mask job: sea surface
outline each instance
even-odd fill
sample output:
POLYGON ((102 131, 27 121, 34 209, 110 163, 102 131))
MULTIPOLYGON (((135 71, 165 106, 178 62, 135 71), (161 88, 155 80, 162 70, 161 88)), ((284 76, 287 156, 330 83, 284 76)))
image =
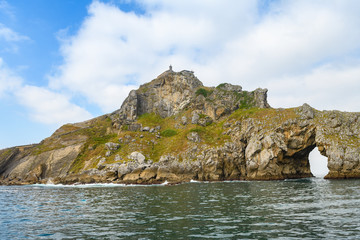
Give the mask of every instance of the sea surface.
POLYGON ((283 181, 227 182, 203 183, 194 182, 177 185, 130 186, 101 184, 97 185, 60 186, 51 185, 0 186, 0 239, 198 239, 360 239, 360 180, 328 180, 313 178, 309 179, 283 181))

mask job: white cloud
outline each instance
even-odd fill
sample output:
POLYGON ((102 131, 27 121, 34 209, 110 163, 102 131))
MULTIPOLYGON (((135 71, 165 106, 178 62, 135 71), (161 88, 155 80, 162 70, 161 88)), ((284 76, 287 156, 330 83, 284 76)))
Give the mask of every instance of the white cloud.
POLYGON ((14 42, 26 40, 29 40, 29 38, 18 33, 0 23, 0 39, 2 39, 8 42, 14 42))
POLYGON ((101 107, 104 112, 113 111, 119 107, 130 89, 154 78, 172 64, 175 70, 190 69, 207 85, 216 85, 222 82, 229 82, 239 84, 250 90, 260 86, 269 88, 269 101, 276 106, 300 105, 304 102, 314 103, 320 101, 319 107, 358 111, 359 107, 354 104, 360 97, 352 90, 357 87, 356 76, 360 65, 351 63, 359 61, 360 45, 360 30, 357 25, 360 21, 360 1, 280 1, 271 4, 269 11, 260 16, 259 1, 189 1, 139 0, 138 2, 145 10, 145 15, 137 15, 131 12, 124 13, 114 5, 94 1, 89 7, 89 15, 84 21, 78 33, 65 39, 62 43, 61 52, 64 58, 64 62, 50 79, 50 88, 68 90, 85 97, 88 101, 101 107), (347 94, 339 93, 343 101, 339 101, 331 95, 340 88, 347 94), (343 78, 347 78, 347 84, 337 84, 343 78))
MULTIPOLYGON (((63 42, 62 51, 64 58, 64 64, 59 67, 59 72, 50 79, 50 86, 54 88, 65 88, 83 94, 89 101, 98 105, 105 111, 112 111, 119 107, 131 88, 135 88, 138 84, 146 82, 154 78, 167 68, 168 64, 173 64, 176 69, 196 67, 202 62, 206 62, 207 56, 220 51, 222 46, 217 47, 217 42, 226 37, 225 32, 220 27, 214 28, 213 25, 221 23, 221 18, 206 18, 206 14, 200 18, 194 19, 180 13, 157 11, 147 16, 138 16, 133 13, 124 13, 114 6, 95 2, 89 8, 89 17, 85 19, 79 32, 74 36, 63 42), (108 91, 110 85, 114 91, 108 91)), ((218 12, 220 4, 213 4, 212 13, 218 12)), ((245 7, 236 14, 245 14, 249 7, 245 7)), ((249 17, 239 17, 244 21, 249 17)), ((177 3, 183 5, 182 1, 177 3)))
POLYGON ((71 99, 63 94, 54 92, 43 87, 32 86, 24 84, 24 80, 15 72, 10 69, 6 66, 0 57, 0 99, 6 97, 10 99, 13 99, 27 108, 32 119, 38 122, 49 124, 63 124, 69 122, 73 122, 86 120, 92 117, 86 110, 76 105, 71 103, 71 99))
POLYGON ((0 0, 0 13, 2 13, 8 17, 12 19, 16 18, 15 17, 15 16, 10 5, 4 0, 0 0))
POLYGON ((1 98, 9 94, 16 89, 20 87, 22 83, 22 79, 10 70, 5 64, 2 58, 0 58, 0 98, 1 98))
MULTIPOLYGON (((347 3, 345 1, 342 6, 337 2, 328 1, 327 4, 320 4, 316 1, 294 1, 290 2, 281 2, 281 11, 276 13, 267 15, 246 34, 239 35, 237 38, 231 39, 226 43, 226 47, 222 55, 214 59, 213 66, 220 65, 229 79, 235 79, 236 77, 245 83, 248 87, 255 87, 283 76, 302 74, 308 71, 312 71, 313 67, 324 62, 333 60, 337 61, 359 49, 360 31, 356 26, 360 20, 360 16, 349 10, 353 5, 344 10, 347 3)), ((360 9, 359 4, 356 4, 357 9, 360 9)), ((213 72, 218 72, 218 70, 213 68, 213 72)))
POLYGON ((354 63, 344 66, 326 65, 316 68, 312 71, 305 74, 292 77, 285 77, 271 82, 268 88, 273 88, 274 92, 273 96, 269 98, 270 103, 275 107, 287 107, 298 106, 305 102, 320 110, 327 109, 327 110, 340 109, 346 111, 360 111, 359 106, 359 96, 358 91, 360 88, 360 63, 355 64, 354 63))
POLYGON ((22 86, 16 93, 17 98, 20 103, 28 108, 31 116, 35 121, 47 124, 63 124, 69 122, 83 121, 88 119, 92 116, 87 111, 83 109, 78 106, 71 103, 68 97, 61 94, 50 91, 44 88, 33 86, 22 86))
MULTIPOLYGON (((11 101, 18 102, 29 110, 29 113, 34 120, 42 123, 51 124, 62 124, 68 122, 72 122, 86 120, 92 116, 85 110, 71 102, 71 98, 59 93, 49 90, 45 87, 40 87, 27 85, 25 80, 15 71, 7 66, 2 58, 0 56, 0 99, 6 97, 11 101)), ((1 24, 0 25, 0 38, 10 43, 28 39, 28 38, 17 33, 1 24)), ((4 3, 5 2, 0 2, 0 10, 4 3)), ((15 44, 13 47, 16 48, 15 44)))

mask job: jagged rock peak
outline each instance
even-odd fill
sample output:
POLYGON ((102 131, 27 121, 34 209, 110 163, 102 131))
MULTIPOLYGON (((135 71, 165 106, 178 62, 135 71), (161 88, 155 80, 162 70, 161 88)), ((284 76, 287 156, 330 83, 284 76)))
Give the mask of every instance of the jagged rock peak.
POLYGON ((120 109, 116 112, 120 125, 132 122, 136 120, 138 116, 147 113, 155 113, 164 118, 177 114, 186 109, 191 109, 199 112, 198 113, 207 115, 214 120, 229 114, 235 110, 242 107, 250 107, 269 108, 267 101, 267 89, 258 89, 252 92, 243 91, 241 86, 225 83, 221 84, 217 87, 204 87, 201 81, 195 76, 193 71, 184 70, 179 72, 173 71, 171 65, 169 70, 165 71, 155 79, 148 83, 141 85, 138 90, 132 90, 123 103, 120 109))
POLYGON ((140 86, 140 88, 149 87, 153 86, 154 87, 161 87, 165 85, 179 85, 180 87, 194 89, 203 86, 202 82, 195 76, 193 71, 185 70, 179 71, 181 72, 176 72, 172 70, 172 66, 170 64, 169 70, 166 71, 161 74, 155 79, 149 83, 140 86))

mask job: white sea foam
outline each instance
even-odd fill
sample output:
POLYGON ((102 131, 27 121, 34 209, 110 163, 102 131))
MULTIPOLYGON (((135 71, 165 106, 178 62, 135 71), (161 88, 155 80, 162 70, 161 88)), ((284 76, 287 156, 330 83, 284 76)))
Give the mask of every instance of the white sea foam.
POLYGON ((166 179, 164 182, 159 185, 168 185, 169 183, 166 179))
POLYGON ((164 186, 169 184, 166 180, 164 183, 158 184, 151 184, 147 185, 139 184, 131 184, 111 183, 101 183, 81 184, 73 184, 69 185, 59 184, 48 183, 44 184, 39 184, 27 185, 30 186, 40 187, 59 188, 92 188, 111 187, 143 187, 160 186, 164 186))
POLYGON ((200 183, 200 181, 191 179, 190 182, 191 183, 200 183))

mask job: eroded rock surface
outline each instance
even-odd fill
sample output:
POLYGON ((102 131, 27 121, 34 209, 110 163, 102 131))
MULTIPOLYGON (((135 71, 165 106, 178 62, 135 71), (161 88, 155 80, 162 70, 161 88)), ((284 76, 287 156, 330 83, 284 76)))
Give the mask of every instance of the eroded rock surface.
POLYGON ((267 101, 267 89, 257 89, 252 92, 242 91, 242 86, 234 85, 227 83, 221 84, 217 87, 204 87, 201 81, 196 77, 192 71, 185 70, 180 72, 175 72, 170 69, 160 75, 152 81, 143 85, 137 90, 132 90, 123 103, 120 109, 111 115, 114 120, 119 122, 119 125, 133 122, 139 116, 146 113, 154 113, 159 115, 164 118, 178 114, 186 109, 198 110, 214 119, 218 119, 245 105, 248 106, 253 106, 261 108, 269 108, 267 101))
POLYGON ((272 109, 267 102, 267 89, 257 89, 251 92, 244 91, 240 85, 222 84, 216 87, 206 87, 189 71, 174 72, 170 69, 152 81, 131 92, 118 111, 85 122, 65 125, 60 128, 50 137, 35 145, 23 146, 0 150, 0 184, 59 183, 66 184, 104 182, 152 184, 165 181, 176 182, 195 180, 213 181, 230 180, 268 180, 311 177, 308 155, 316 146, 322 154, 328 158, 329 173, 325 178, 360 178, 360 113, 350 113, 335 111, 317 111, 307 104, 297 108, 287 109, 272 109))

